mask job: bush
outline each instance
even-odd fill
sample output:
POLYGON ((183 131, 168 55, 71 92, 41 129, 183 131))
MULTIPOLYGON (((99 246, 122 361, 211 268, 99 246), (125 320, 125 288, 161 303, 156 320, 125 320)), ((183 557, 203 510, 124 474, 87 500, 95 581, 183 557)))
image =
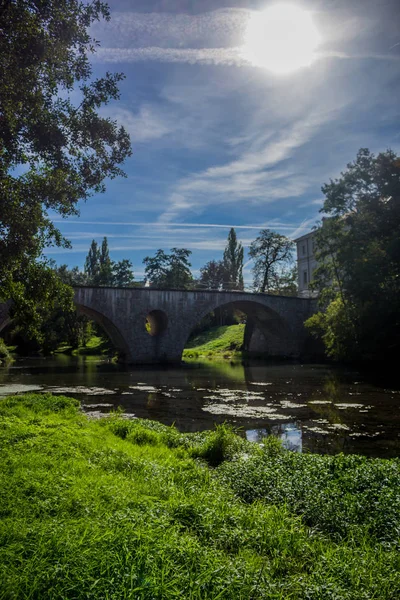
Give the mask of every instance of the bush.
POLYGON ((245 443, 241 438, 236 435, 230 426, 224 424, 216 426, 215 430, 207 433, 203 443, 192 448, 190 451, 191 456, 195 458, 201 458, 207 461, 210 466, 219 466, 223 461, 232 459, 234 455, 238 453, 245 443))
POLYGON ((3 361, 5 363, 10 361, 11 360, 11 356, 5 343, 3 339, 0 338, 0 365, 3 361))

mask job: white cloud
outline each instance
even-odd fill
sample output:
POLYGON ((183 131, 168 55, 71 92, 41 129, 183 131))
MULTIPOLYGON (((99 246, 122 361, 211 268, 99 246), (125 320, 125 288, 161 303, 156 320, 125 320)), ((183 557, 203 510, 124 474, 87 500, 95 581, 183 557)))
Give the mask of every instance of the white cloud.
POLYGON ((146 47, 140 48, 114 48, 104 47, 98 49, 94 59, 97 62, 110 63, 153 61, 173 63, 204 64, 209 65, 220 65, 243 66, 250 64, 246 60, 241 57, 240 48, 203 48, 199 49, 187 48, 183 49, 177 48, 146 47))
POLYGON ((226 8, 194 15, 182 13, 169 14, 164 12, 156 13, 113 12, 110 22, 101 21, 92 27, 92 32, 95 38, 99 39, 102 45, 123 48, 160 46, 165 48, 204 47, 229 47, 234 39, 240 41, 248 19, 251 14, 251 10, 236 8, 226 8))
POLYGON ((105 117, 109 117, 118 121, 131 135, 135 142, 145 142, 160 138, 170 133, 174 130, 174 123, 165 112, 150 104, 143 104, 136 114, 127 109, 115 105, 103 107, 100 114, 105 117))
MULTIPOLYGON (((312 175, 299 171, 299 166, 286 163, 297 151, 311 140, 325 123, 330 121, 340 108, 330 110, 328 106, 325 110, 314 109, 296 120, 289 126, 282 129, 273 129, 270 122, 268 135, 262 133, 249 138, 251 142, 244 144, 246 148, 238 158, 221 166, 214 166, 180 181, 170 196, 168 209, 160 216, 160 221, 165 222, 175 220, 177 216, 188 211, 202 212, 205 207, 211 204, 241 202, 245 199, 253 203, 271 203, 281 199, 298 197, 306 193, 315 182, 312 175)), ((259 131, 263 129, 259 123, 259 131)))

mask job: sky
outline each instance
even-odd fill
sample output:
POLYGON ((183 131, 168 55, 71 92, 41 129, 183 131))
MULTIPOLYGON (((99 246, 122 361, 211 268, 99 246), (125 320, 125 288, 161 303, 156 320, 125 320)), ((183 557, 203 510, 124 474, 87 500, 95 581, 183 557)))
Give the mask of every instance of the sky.
POLYGON ((59 263, 82 267, 92 239, 108 238, 112 260, 131 259, 137 281, 143 279, 143 257, 154 255, 157 249, 187 248, 192 251, 191 261, 194 275, 211 259, 221 259, 230 227, 234 227, 245 248, 245 286, 252 285, 251 265, 246 250, 262 228, 270 228, 293 239, 310 231, 319 218, 323 199, 321 185, 340 175, 362 146, 377 152, 390 148, 400 153, 400 0, 292 0, 291 5, 306 10, 320 36, 313 63, 286 74, 277 73, 244 59, 243 46, 249 21, 259 21, 266 9, 281 2, 262 0, 109 0, 112 20, 92 26, 92 34, 101 44, 91 59, 95 78, 108 71, 124 72, 125 80, 120 84, 121 98, 100 110, 102 115, 115 119, 130 132, 133 153, 124 166, 127 177, 107 182, 107 191, 79 205, 80 217, 54 220, 72 244, 71 250, 52 248, 46 253, 59 263))

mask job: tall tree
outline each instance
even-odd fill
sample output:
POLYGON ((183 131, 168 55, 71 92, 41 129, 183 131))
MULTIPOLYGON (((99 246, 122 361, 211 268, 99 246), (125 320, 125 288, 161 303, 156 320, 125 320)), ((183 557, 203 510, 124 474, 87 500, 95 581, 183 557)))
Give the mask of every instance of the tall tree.
POLYGON ((191 265, 189 261, 190 250, 185 249, 171 248, 171 254, 166 254, 162 249, 158 249, 154 257, 147 257, 142 261, 145 265, 145 277, 152 287, 167 288, 173 288, 186 289, 192 285, 193 279, 190 269, 191 265))
MULTIPOLYGON (((54 289, 49 297, 54 297, 58 278, 46 272, 46 264, 36 262, 47 245, 69 246, 49 215, 57 213, 64 217, 77 214, 77 202, 104 190, 104 180, 123 175, 120 165, 131 152, 128 134, 111 119, 100 116, 99 109, 110 101, 119 97, 118 86, 124 75, 107 73, 103 78, 92 80, 89 58, 98 44, 89 33, 90 25, 101 18, 110 19, 107 5, 99 0, 84 2, 77 0, 9 0, 1 3, 0 16, 0 219, 0 290, 3 298, 13 297, 16 309, 26 306, 23 298, 29 293, 31 299, 43 303, 45 299, 35 292, 43 287, 38 282, 40 275, 54 289)), ((31 318, 40 316, 32 311, 31 318)))
POLYGON ((113 285, 114 275, 113 271, 114 265, 110 258, 109 254, 109 250, 107 237, 104 237, 103 239, 99 256, 99 274, 97 283, 98 285, 111 286, 113 285))
POLYGON ((367 149, 360 149, 355 161, 347 165, 347 169, 338 179, 332 180, 321 188, 326 198, 321 212, 328 216, 316 232, 317 250, 317 259, 320 263, 313 276, 315 288, 320 292, 319 299, 322 310, 311 318, 307 323, 311 330, 323 339, 328 355, 338 359, 371 359, 397 362, 400 352, 400 158, 390 150, 376 156, 367 149))
POLYGON ((249 253, 254 262, 253 270, 254 280, 254 287, 257 291, 264 292, 273 292, 280 270, 293 261, 294 242, 284 236, 269 229, 262 229, 256 240, 251 243, 249 253))
POLYGON ((225 274, 224 289, 234 289, 241 290, 244 288, 243 277, 243 264, 244 252, 242 244, 237 241, 237 237, 234 228, 231 228, 229 233, 226 247, 224 252, 223 259, 225 274))
POLYGON ((85 260, 84 272, 87 276, 89 283, 95 284, 98 280, 100 272, 100 250, 96 241, 93 239, 90 246, 88 254, 85 260))

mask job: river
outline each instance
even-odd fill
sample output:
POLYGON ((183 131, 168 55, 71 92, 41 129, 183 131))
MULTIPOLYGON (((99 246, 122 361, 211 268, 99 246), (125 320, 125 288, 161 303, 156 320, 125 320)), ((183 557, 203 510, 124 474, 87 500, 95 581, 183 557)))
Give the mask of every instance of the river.
POLYGON ((251 440, 260 442, 265 435, 277 435, 291 450, 324 453, 355 453, 378 457, 391 457, 400 455, 400 387, 372 380, 367 376, 353 370, 328 365, 288 363, 267 363, 258 361, 231 363, 226 362, 188 363, 180 367, 128 367, 105 362, 89 357, 72 357, 60 355, 53 358, 18 359, 10 365, 0 368, 0 395, 30 391, 49 391, 73 396, 81 400, 84 411, 95 418, 121 406, 126 416, 153 419, 168 425, 174 424, 180 431, 190 432, 213 428, 216 423, 230 423, 251 440))

